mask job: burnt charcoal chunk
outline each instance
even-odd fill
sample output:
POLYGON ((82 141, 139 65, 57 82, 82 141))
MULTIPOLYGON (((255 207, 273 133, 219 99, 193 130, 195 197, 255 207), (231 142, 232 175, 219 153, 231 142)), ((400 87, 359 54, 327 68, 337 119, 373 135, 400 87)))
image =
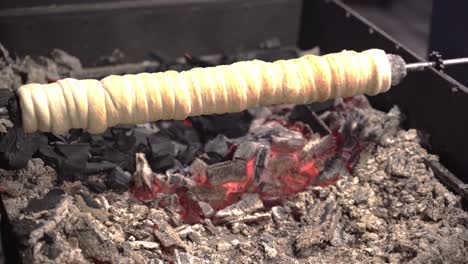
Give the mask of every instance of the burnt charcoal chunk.
POLYGON ((200 142, 200 139, 196 130, 191 126, 186 125, 179 121, 175 121, 169 124, 171 125, 167 128, 163 128, 158 134, 166 136, 170 138, 170 139, 181 143, 188 144, 199 142, 200 142))
POLYGON ((256 154, 259 148, 261 148, 263 145, 259 143, 250 141, 246 141, 248 142, 242 142, 237 148, 234 154, 234 158, 236 159, 249 160, 255 157, 256 154))
POLYGON ((85 167, 89 154, 89 150, 90 148, 88 144, 61 144, 54 147, 56 148, 46 145, 41 145, 38 150, 37 155, 39 158, 43 159, 45 163, 55 168, 61 180, 69 180, 81 177, 85 171, 85 167))
POLYGON ((25 208, 25 212, 39 212, 41 211, 54 209, 58 204, 64 197, 65 192, 59 189, 52 189, 41 199, 33 199, 29 202, 27 207, 25 208))
POLYGON ((134 146, 136 142, 136 138, 133 131, 132 127, 122 127, 121 126, 117 127, 111 128, 111 133, 114 135, 115 147, 119 150, 123 152, 127 152, 128 151, 134 146))
POLYGON ((175 146, 173 145, 169 136, 157 133, 149 137, 148 138, 148 143, 150 146, 152 152, 152 156, 155 157, 159 157, 163 156, 172 155, 172 157, 175 153, 175 146))
POLYGON ((124 170, 133 171, 135 167, 135 157, 133 153, 125 153, 118 150, 114 148, 106 148, 102 156, 105 161, 108 161, 117 165, 124 169, 124 170))
POLYGON ((188 146, 184 152, 179 153, 177 157, 180 162, 184 165, 188 165, 192 163, 193 159, 194 160, 202 146, 200 143, 193 143, 188 146))
POLYGON ((56 145, 56 150, 61 154, 69 161, 79 168, 84 166, 89 157, 90 145, 88 144, 59 144, 61 145, 56 145))
POLYGON ((203 136, 203 142, 213 138, 219 134, 222 134, 229 138, 233 138, 240 137, 246 134, 250 127, 251 122, 253 118, 251 114, 247 110, 239 113, 232 113, 216 115, 212 115, 192 117, 190 119, 194 128, 198 131, 199 135, 203 136))
POLYGON ((228 143, 226 137, 222 135, 218 135, 218 136, 211 140, 206 143, 204 147, 204 151, 209 154, 213 153, 216 154, 222 158, 226 157, 229 153, 229 148, 228 143))
POLYGON ((96 174, 112 170, 114 168, 118 166, 116 164, 105 161, 101 161, 103 162, 88 162, 86 165, 85 174, 89 175, 94 174, 96 174))
POLYGON ((175 163, 175 150, 176 152, 175 146, 171 141, 171 140, 167 135, 163 135, 158 133, 148 137, 148 142, 150 146, 151 152, 149 156, 148 160, 153 171, 161 171, 172 167, 175 163))
MULTIPOLYGON (((8 216, 7 210, 3 201, 2 197, 0 197, 0 239, 1 237, 0 244, 0 254, 6 259, 10 261, 10 263, 21 263, 20 259, 19 244, 18 238, 17 234, 14 234, 13 227, 11 222, 8 216)), ((30 226, 34 226, 33 222, 30 226)), ((14 222, 17 223, 17 221, 14 222)))
POLYGON ((47 164, 51 166, 56 169, 64 162, 65 158, 60 155, 54 151, 52 147, 48 145, 41 145, 38 150, 37 155, 40 158, 47 164))
POLYGON ((18 129, 17 127, 13 127, 8 129, 8 133, 4 136, 0 138, 0 167, 7 168, 13 168, 18 169, 26 167, 28 162, 32 157, 34 153, 38 150, 39 146, 43 144, 47 144, 47 139, 42 135, 37 133, 29 134, 25 134, 22 129, 18 129))
POLYGON ((108 178, 107 176, 106 184, 109 188, 115 191, 122 192, 126 191, 129 189, 131 180, 132 180, 132 176, 130 173, 126 172, 119 167, 116 167, 110 172, 108 178))
POLYGON ((208 166, 207 171, 207 177, 211 184, 217 186, 229 182, 242 182, 247 180, 247 165, 246 161, 240 160, 236 160, 232 161, 229 161, 218 163, 208 166))

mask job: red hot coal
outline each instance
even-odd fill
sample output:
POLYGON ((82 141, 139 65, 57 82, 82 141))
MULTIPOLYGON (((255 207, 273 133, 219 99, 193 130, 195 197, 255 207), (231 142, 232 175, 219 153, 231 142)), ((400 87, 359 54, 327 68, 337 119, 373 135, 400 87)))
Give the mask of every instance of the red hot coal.
MULTIPOLYGON (((368 122, 356 110, 363 104, 362 99, 339 101, 327 110, 318 115, 311 109, 302 112, 304 122, 291 117, 297 108, 278 108, 263 109, 270 115, 255 117, 247 134, 237 138, 227 138, 223 136, 217 140, 225 140, 229 160, 211 163, 206 160, 206 154, 202 153, 186 168, 157 173, 153 172, 147 162, 144 154, 138 152, 136 160, 135 185, 132 189, 134 196, 142 201, 155 203, 159 206, 180 214, 184 222, 198 222, 206 218, 210 218, 218 211, 239 201, 244 193, 257 193, 265 206, 273 206, 284 202, 293 195, 304 190, 309 186, 324 186, 335 183, 340 176, 351 171, 353 164, 369 136, 369 132, 364 130, 368 122), (315 131, 310 128, 318 125, 323 127, 315 131)), ((192 122, 188 120, 182 123, 186 126, 191 126, 192 122)))

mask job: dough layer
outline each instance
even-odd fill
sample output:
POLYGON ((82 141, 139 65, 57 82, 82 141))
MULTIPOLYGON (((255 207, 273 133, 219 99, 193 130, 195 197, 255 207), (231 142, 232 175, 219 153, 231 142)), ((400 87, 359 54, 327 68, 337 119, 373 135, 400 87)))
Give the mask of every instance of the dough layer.
POLYGON ((119 76, 112 75, 100 80, 77 80, 68 78, 49 84, 28 84, 18 88, 24 130, 28 133, 38 131, 62 134, 73 128, 82 128, 91 133, 102 133, 109 127, 119 124, 135 124, 165 119, 184 119, 190 116, 205 114, 219 114, 229 112, 237 112, 254 107, 286 103, 301 104, 322 101, 333 98, 361 94, 375 95, 387 91, 391 85, 391 67, 385 51, 372 49, 363 52, 347 51, 321 56, 307 55, 297 59, 281 60, 271 63, 258 60, 235 63, 231 65, 205 68, 196 68, 183 72, 169 71, 161 73, 147 73, 119 76))

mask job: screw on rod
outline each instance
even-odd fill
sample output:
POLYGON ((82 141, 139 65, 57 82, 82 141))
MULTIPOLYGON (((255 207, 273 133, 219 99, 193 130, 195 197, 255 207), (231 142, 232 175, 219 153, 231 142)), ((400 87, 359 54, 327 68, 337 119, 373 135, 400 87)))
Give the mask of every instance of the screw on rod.
POLYGON ((444 70, 446 66, 451 66, 455 65, 468 64, 468 57, 443 60, 442 55, 438 52, 431 52, 429 56, 429 61, 427 62, 422 62, 416 63, 406 64, 405 69, 408 71, 421 71, 425 70, 430 67, 433 67, 440 71, 444 70))

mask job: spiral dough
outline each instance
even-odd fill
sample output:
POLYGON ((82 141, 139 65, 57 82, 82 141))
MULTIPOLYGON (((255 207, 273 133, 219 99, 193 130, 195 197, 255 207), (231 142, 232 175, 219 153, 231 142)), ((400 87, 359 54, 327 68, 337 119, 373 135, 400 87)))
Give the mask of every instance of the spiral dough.
POLYGON ((362 52, 348 51, 322 56, 307 55, 297 59, 281 60, 271 63, 257 60, 245 62, 238 62, 231 65, 205 68, 197 68, 179 73, 175 71, 118 76, 112 75, 100 80, 77 80, 69 78, 49 84, 27 84, 16 90, 19 96, 22 113, 23 129, 27 132, 41 131, 62 134, 73 128, 82 128, 93 134, 105 132, 106 128, 121 124, 135 124, 166 119, 184 119, 189 116, 218 113, 237 112, 254 107, 286 103, 301 104, 322 101, 332 98, 362 94, 374 95, 387 91, 391 85, 391 68, 385 52, 381 50, 373 49, 362 52))

